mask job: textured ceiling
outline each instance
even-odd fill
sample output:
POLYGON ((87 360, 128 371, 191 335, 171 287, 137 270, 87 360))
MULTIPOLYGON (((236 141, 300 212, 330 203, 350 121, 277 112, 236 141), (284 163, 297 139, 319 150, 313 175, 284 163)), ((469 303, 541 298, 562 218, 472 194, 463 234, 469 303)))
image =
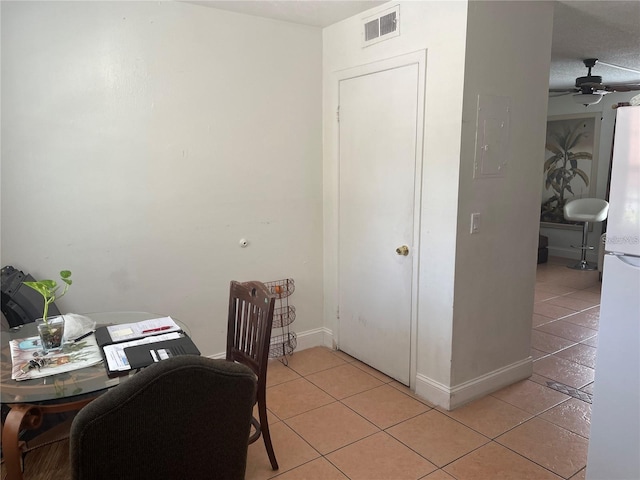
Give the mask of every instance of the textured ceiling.
POLYGON ((586 75, 587 70, 582 63, 583 58, 597 58, 604 62, 635 69, 635 73, 597 64, 592 70, 592 74, 603 76, 603 83, 640 83, 640 1, 569 1, 563 0, 555 3, 550 80, 550 88, 568 88, 573 86, 575 77, 586 75))
MULTIPOLYGON (((586 1, 560 0, 555 2, 555 7, 550 75, 550 88, 571 88, 577 77, 586 75, 587 71, 582 62, 586 58, 597 58, 604 62, 637 70, 631 72, 599 64, 595 66, 591 74, 603 76, 603 83, 640 83, 640 1, 590 0, 586 1)), ((386 2, 381 1, 305 0, 255 0, 251 1, 239 0, 188 1, 200 5, 313 26, 324 27, 386 2)))

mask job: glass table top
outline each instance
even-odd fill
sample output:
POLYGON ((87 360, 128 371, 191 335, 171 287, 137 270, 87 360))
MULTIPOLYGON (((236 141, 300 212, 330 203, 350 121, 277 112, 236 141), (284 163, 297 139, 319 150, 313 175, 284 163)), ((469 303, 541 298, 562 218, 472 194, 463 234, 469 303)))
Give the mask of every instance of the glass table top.
MULTIPOLYGON (((9 342, 15 339, 20 339, 37 336, 36 323, 28 323, 16 330, 1 332, 1 349, 0 362, 1 366, 0 383, 0 403, 33 403, 58 400, 63 401, 73 401, 77 397, 102 391, 112 387, 127 379, 127 374, 121 377, 109 378, 103 363, 64 373, 30 380, 16 381, 11 378, 12 363, 9 342)), ((165 315, 144 312, 103 312, 97 313, 82 314, 96 322, 96 326, 129 323, 161 317, 165 315)), ((189 333, 182 322, 175 320, 188 335, 189 333)))

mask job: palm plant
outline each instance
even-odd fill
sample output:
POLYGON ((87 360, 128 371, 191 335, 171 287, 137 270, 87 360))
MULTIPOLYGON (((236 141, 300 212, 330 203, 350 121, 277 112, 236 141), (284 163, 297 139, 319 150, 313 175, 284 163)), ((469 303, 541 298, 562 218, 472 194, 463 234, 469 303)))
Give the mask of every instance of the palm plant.
POLYGON ((578 160, 592 160, 593 156, 588 152, 576 152, 572 151, 583 137, 584 133, 580 131, 580 121, 572 126, 566 126, 561 130, 550 134, 551 140, 546 144, 546 149, 554 154, 544 163, 545 185, 546 189, 552 188, 555 193, 542 204, 541 211, 541 221, 560 223, 564 220, 563 209, 566 202, 566 192, 574 194, 570 183, 578 176, 584 182, 585 186, 589 187, 589 179, 587 174, 582 170, 578 168, 578 160))

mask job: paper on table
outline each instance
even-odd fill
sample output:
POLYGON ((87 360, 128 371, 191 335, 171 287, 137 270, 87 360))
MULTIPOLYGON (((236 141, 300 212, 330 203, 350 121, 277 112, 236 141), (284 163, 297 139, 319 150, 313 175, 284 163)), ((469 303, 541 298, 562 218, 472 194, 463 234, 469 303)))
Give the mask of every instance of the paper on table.
POLYGON ((45 356, 41 354, 42 348, 40 337, 33 337, 22 339, 10 340, 10 346, 12 365, 12 379, 19 381, 39 378, 80 369, 100 363, 102 359, 95 337, 90 336, 79 342, 64 344, 61 350, 51 351, 45 356), (38 366, 30 361, 38 361, 38 366))
POLYGON ((108 366, 108 371, 123 371, 131 369, 129 362, 125 354, 124 348, 133 346, 152 343, 179 338, 182 336, 178 331, 164 334, 152 336, 148 336, 135 340, 108 345, 104 346, 103 349, 108 366))
POLYGON ((113 342, 119 342, 155 335, 160 332, 173 332, 182 330, 170 316, 146 320, 133 323, 113 325, 106 327, 113 342))

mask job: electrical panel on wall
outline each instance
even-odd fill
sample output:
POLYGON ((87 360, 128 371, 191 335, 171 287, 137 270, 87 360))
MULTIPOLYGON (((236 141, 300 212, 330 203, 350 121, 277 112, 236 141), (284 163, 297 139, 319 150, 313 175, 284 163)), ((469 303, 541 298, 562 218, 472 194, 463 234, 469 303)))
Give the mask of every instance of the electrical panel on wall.
POLYGON ((367 17, 362 20, 362 45, 365 47, 394 37, 399 36, 400 32, 399 27, 399 4, 394 7, 387 9, 372 16, 367 17))
POLYGON ((510 106, 510 98, 490 95, 478 95, 475 156, 474 163, 474 178, 495 177, 503 177, 507 174, 508 160, 509 138, 510 106))

